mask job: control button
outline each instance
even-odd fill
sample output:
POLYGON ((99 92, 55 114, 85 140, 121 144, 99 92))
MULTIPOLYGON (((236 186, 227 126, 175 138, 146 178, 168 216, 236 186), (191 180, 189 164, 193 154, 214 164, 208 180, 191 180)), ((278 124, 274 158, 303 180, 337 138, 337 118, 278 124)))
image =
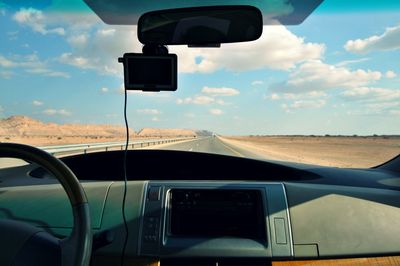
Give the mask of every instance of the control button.
POLYGON ((145 217, 143 223, 144 221, 143 227, 144 225, 143 232, 143 241, 146 242, 150 242, 154 243, 158 242, 159 228, 160 219, 157 217, 145 217))
POLYGON ((153 242, 153 243, 158 241, 157 235, 151 234, 147 234, 149 235, 144 235, 144 241, 147 242, 153 242))
POLYGON ((145 217, 144 222, 144 226, 146 226, 147 227, 151 225, 152 226, 157 226, 159 223, 159 218, 155 217, 145 217))
POLYGON ((148 200, 151 201, 159 201, 160 199, 160 195, 161 189, 158 185, 157 187, 150 187, 148 191, 148 200))

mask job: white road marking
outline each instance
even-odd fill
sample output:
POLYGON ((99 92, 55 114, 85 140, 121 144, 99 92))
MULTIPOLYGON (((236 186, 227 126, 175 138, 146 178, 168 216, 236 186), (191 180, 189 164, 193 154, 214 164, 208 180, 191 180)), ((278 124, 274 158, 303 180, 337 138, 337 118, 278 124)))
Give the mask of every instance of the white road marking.
POLYGON ((232 148, 228 146, 220 139, 219 138, 220 143, 231 151, 237 155, 241 157, 246 157, 240 153, 232 148))

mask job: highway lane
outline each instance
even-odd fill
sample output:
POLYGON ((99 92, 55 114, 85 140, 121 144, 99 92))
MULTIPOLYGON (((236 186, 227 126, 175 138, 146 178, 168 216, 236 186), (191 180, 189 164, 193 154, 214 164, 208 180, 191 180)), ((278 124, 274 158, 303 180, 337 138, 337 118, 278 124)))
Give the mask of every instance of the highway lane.
POLYGON ((163 145, 159 147, 155 146, 151 149, 174 150, 185 151, 210 153, 226 155, 240 157, 244 157, 256 159, 266 159, 266 158, 239 147, 229 144, 223 141, 218 137, 204 137, 202 138, 198 138, 194 140, 171 144, 163 145))

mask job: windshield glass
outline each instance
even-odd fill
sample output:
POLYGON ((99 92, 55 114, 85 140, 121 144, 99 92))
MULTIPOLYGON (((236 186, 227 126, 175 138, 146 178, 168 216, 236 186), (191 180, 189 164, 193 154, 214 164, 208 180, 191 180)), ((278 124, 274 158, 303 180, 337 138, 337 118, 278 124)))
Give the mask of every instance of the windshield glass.
MULTIPOLYGON (((132 144, 131 149, 169 149, 196 152, 205 152, 260 159, 279 160, 342 167, 371 167, 385 162, 400 153, 400 65, 400 1, 330 1, 326 0, 302 24, 294 26, 265 25, 261 38, 252 42, 233 44, 222 44, 221 48, 189 48, 185 46, 169 46, 169 52, 178 55, 178 90, 174 92, 129 92, 127 111, 132 144)), ((107 25, 82 1, 47 1, 25 2, 0 1, 0 142, 19 142, 41 147, 59 156, 92 151, 121 149, 125 136, 123 109, 124 99, 123 68, 117 59, 127 52, 141 52, 142 46, 137 39, 136 26, 107 25)))

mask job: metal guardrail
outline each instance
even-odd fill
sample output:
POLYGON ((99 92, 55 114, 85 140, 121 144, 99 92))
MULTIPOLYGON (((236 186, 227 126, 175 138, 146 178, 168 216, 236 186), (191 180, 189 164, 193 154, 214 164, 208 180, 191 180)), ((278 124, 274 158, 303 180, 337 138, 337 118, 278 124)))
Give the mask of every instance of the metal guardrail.
MULTIPOLYGON (((107 151, 111 149, 116 149, 118 148, 124 151, 126 143, 124 142, 108 142, 104 143, 98 143, 76 144, 65 145, 49 146, 38 147, 44 150, 53 155, 76 153, 86 153, 90 151, 100 151, 102 150, 107 151)), ((132 149, 137 148, 141 148, 150 146, 181 141, 186 140, 193 139, 196 137, 180 137, 182 138, 159 139, 154 139, 135 141, 129 142, 128 148, 132 149)))

